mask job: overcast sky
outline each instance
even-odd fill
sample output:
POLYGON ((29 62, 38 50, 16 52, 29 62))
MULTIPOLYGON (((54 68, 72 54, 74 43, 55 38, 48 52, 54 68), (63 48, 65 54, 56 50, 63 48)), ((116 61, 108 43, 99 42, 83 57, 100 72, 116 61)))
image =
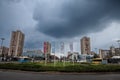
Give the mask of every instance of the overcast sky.
POLYGON ((67 49, 68 49, 68 44, 71 40, 72 41, 74 42, 74 51, 80 51, 80 41, 81 37, 86 36, 90 37, 91 39, 91 44, 93 52, 95 48, 99 48, 108 49, 112 45, 116 45, 114 46, 118 47, 116 40, 120 39, 120 0, 0 0, 0 37, 4 37, 5 39, 4 44, 5 46, 9 46, 10 40, 10 35, 11 31, 19 29, 20 30, 24 33, 25 33, 25 48, 40 48, 41 43, 44 41, 57 41, 55 42, 65 41, 67 49))

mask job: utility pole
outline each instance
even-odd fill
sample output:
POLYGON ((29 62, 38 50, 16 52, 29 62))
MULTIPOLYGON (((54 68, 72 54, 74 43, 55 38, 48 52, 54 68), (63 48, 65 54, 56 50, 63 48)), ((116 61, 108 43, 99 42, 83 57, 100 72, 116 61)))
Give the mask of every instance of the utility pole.
POLYGON ((74 60, 75 56, 73 50, 73 42, 70 42, 70 45, 69 45, 71 53, 72 53, 73 64, 74 66, 75 58, 74 60))
POLYGON ((45 63, 45 67, 47 63, 47 42, 44 42, 44 51, 45 63))
POLYGON ((56 65, 56 61, 55 50, 55 41, 53 41, 52 44, 52 53, 54 53, 54 68, 56 65))
POLYGON ((118 55, 120 55, 120 45, 120 40, 117 40, 119 48, 118 51, 119 49, 118 53, 119 53, 118 55))
POLYGON ((4 56, 3 53, 3 40, 4 42, 5 38, 0 38, 1 40, 1 50, 2 60, 4 56))
POLYGON ((61 52, 63 55, 63 66, 65 66, 65 55, 64 48, 65 50, 64 46, 64 42, 62 42, 60 43, 61 47, 61 52))
POLYGON ((95 52, 97 55, 97 48, 95 48, 95 52))

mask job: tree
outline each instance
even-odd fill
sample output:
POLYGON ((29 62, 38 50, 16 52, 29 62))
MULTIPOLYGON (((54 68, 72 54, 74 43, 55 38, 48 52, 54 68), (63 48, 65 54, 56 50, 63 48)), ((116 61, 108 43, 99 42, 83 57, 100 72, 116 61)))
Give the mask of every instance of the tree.
POLYGON ((94 58, 99 58, 99 55, 95 53, 94 56, 94 58))

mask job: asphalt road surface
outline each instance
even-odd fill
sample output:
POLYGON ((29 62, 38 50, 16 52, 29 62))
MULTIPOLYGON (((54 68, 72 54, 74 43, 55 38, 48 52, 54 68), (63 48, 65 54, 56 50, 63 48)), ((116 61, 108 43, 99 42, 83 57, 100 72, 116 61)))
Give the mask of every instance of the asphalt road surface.
POLYGON ((0 71, 0 80, 120 80, 120 74, 118 73, 104 73, 106 74, 102 73, 91 73, 93 74, 89 73, 53 73, 49 72, 51 73, 46 73, 32 72, 17 71, 0 71))

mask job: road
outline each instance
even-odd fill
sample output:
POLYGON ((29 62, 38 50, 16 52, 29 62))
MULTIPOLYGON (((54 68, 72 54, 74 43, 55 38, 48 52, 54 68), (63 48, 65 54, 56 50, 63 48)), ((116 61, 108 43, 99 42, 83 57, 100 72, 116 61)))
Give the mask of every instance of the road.
POLYGON ((120 74, 118 73, 104 73, 106 74, 100 73, 101 74, 97 73, 98 74, 94 73, 90 74, 92 73, 46 73, 32 72, 17 71, 0 71, 0 80, 120 80, 120 74))

